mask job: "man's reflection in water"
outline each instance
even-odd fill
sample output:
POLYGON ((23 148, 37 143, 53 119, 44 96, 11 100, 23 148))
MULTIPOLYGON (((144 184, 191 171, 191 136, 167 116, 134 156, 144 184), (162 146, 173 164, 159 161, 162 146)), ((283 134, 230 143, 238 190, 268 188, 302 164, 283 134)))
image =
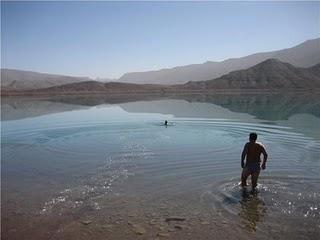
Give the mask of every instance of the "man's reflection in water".
POLYGON ((257 193, 253 193, 253 194, 249 192, 245 188, 241 190, 242 198, 240 202, 241 207, 239 215, 243 221, 245 227, 251 232, 255 232, 257 227, 257 223, 261 221, 262 221, 263 216, 266 214, 266 210, 265 203, 258 197, 257 193))

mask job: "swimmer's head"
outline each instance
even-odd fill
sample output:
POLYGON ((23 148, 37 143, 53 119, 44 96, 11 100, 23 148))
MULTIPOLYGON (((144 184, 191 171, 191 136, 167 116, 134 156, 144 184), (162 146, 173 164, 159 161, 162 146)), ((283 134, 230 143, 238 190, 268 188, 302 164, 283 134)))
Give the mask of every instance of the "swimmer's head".
POLYGON ((257 139, 257 134, 253 132, 254 133, 250 133, 249 136, 249 140, 252 141, 256 141, 257 139))

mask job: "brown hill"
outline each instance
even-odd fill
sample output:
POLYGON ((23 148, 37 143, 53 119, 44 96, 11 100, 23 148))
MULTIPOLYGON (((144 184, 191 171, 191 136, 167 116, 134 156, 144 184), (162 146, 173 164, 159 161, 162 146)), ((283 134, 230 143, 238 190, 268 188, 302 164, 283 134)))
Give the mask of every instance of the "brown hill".
POLYGON ((216 79, 198 82, 190 82, 184 85, 183 88, 192 89, 307 89, 320 88, 320 63, 310 68, 298 68, 288 63, 284 63, 275 59, 269 59, 248 69, 235 71, 216 79))
POLYGON ((83 81, 85 82, 72 83, 55 86, 47 88, 38 89, 13 91, 9 89, 2 89, 2 95, 49 95, 77 94, 82 93, 80 94, 103 93, 108 93, 112 94, 117 93, 155 93, 153 92, 161 93, 166 86, 162 85, 158 85, 146 84, 143 85, 139 84, 121 83, 115 82, 104 83, 96 81, 83 81))

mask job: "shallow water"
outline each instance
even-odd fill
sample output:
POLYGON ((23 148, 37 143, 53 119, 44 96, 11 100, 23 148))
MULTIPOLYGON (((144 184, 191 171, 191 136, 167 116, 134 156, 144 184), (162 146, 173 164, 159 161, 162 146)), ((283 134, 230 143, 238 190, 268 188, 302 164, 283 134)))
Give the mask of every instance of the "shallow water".
MULTIPOLYGON (((170 226, 162 223, 166 216, 179 215, 186 217, 186 225, 180 233, 171 232, 169 238, 204 239, 212 235, 211 230, 216 232, 227 227, 231 238, 317 239, 320 232, 320 97, 316 96, 250 96, 242 95, 220 96, 190 96, 173 99, 138 100, 133 102, 120 101, 116 103, 105 100, 72 98, 43 100, 19 99, 6 99, 2 101, 2 236, 6 239, 23 239, 29 235, 36 239, 77 239, 86 238, 99 239, 100 235, 95 231, 79 236, 75 233, 81 226, 74 227, 73 222, 90 218, 97 226, 102 224, 117 225, 119 229, 130 228, 124 221, 131 218, 143 225, 148 221, 158 220, 157 224, 166 228, 160 231, 170 231, 170 226), (243 190, 239 187, 240 165, 240 153, 251 131, 259 133, 259 140, 266 146, 269 156, 266 170, 261 172, 257 194, 250 193, 250 188, 243 190), (163 126, 164 119, 169 121, 169 126, 163 126), (202 237, 196 234, 201 229, 202 237)), ((100 230, 101 236, 118 236, 118 230, 104 232, 100 230)), ((154 237, 158 230, 151 227, 143 236, 154 237)), ((130 232, 126 233, 125 238, 131 238, 130 232)))

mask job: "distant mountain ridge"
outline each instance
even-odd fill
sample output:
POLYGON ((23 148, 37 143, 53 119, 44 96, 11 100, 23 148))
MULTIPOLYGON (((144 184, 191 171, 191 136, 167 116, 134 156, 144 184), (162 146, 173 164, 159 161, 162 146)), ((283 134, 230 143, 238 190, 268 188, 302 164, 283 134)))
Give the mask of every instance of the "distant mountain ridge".
POLYGON ((267 89, 305 89, 320 88, 320 63, 308 68, 298 68, 288 63, 282 62, 276 59, 269 59, 265 61, 245 70, 240 70, 231 72, 219 78, 207 81, 189 82, 183 85, 183 88, 188 89, 267 89))
POLYGON ((320 62, 320 38, 306 41, 294 47, 271 52, 258 53, 239 58, 233 58, 225 60, 221 62, 208 62, 201 64, 195 64, 153 71, 127 73, 118 79, 119 82, 138 83, 169 84, 182 84, 191 81, 202 81, 217 78, 232 71, 246 69, 266 60, 270 58, 274 58, 284 62, 287 62, 297 67, 310 67, 320 62))
POLYGON ((71 83, 87 81, 91 79, 87 77, 75 77, 60 75, 41 73, 31 71, 27 71, 11 69, 1 69, 1 89, 14 90, 22 90, 37 89, 55 86, 64 84, 71 83))
MULTIPOLYGON (((208 62, 201 64, 194 64, 186 66, 177 67, 170 69, 137 73, 127 73, 117 80, 102 78, 97 78, 97 83, 103 83, 109 80, 119 83, 154 84, 175 85, 180 84, 184 84, 188 82, 202 82, 207 80, 219 78, 234 71, 246 69, 271 58, 277 59, 291 64, 295 67, 302 68, 308 68, 320 62, 320 38, 309 40, 292 48, 271 52, 253 54, 245 57, 229 59, 221 62, 208 62)), ((1 69, 1 91, 14 91, 49 88, 51 87, 80 82, 94 81, 87 77, 75 77, 18 70, 10 69, 1 69)))
POLYGON ((270 91, 303 90, 320 90, 320 63, 308 68, 298 68, 288 63, 282 62, 276 59, 269 59, 265 61, 245 70, 239 70, 226 74, 219 78, 205 81, 191 82, 185 84, 171 85, 141 84, 124 83, 114 82, 104 83, 96 81, 87 81, 75 83, 71 83, 47 88, 21 91, 2 91, 3 95, 17 94, 20 95, 55 94, 89 94, 100 93, 104 94, 121 93, 158 93, 162 94, 171 93, 183 93, 208 92, 212 93, 222 91, 244 91, 249 90, 270 91))

